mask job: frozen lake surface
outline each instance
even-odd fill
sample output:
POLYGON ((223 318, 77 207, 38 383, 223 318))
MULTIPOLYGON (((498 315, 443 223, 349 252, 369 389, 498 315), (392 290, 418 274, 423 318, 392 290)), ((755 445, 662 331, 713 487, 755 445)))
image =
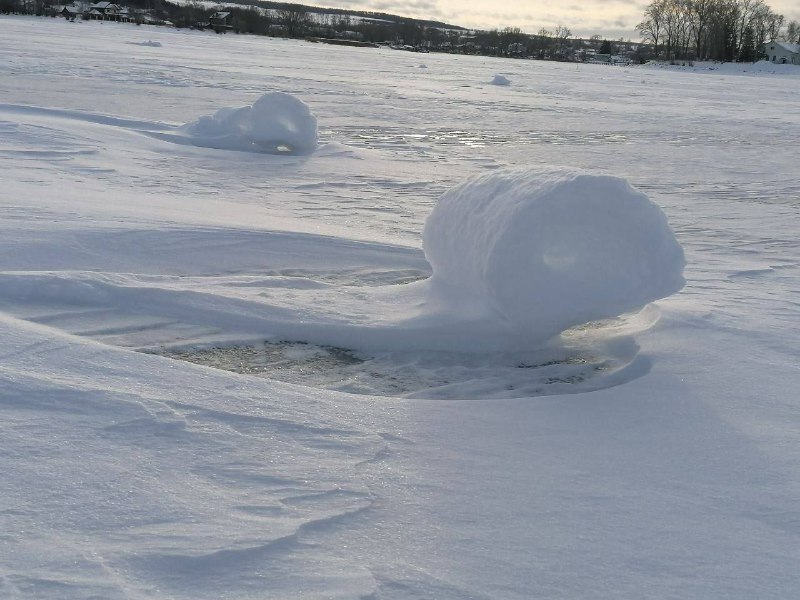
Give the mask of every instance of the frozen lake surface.
MULTIPOLYGON (((2 16, 0 20, 0 451, 0 596, 7 598, 201 599, 620 598, 787 599, 800 594, 800 403, 800 298, 799 69, 786 66, 610 67, 429 54, 410 53, 116 24, 2 16), (458 321, 420 323, 431 267, 422 251, 422 228, 441 195, 471 178, 509 167, 537 171, 556 165, 624 178, 662 209, 687 258, 681 292, 621 316, 578 326, 545 342, 502 350, 517 325, 460 331, 458 321), (308 106, 318 123, 316 147, 297 154, 231 150, 201 143, 210 129, 180 127, 227 108, 250 107, 269 91, 289 94, 308 106)), ((250 137, 225 138, 251 151, 250 137)), ((561 212, 559 232, 571 225, 561 212)))

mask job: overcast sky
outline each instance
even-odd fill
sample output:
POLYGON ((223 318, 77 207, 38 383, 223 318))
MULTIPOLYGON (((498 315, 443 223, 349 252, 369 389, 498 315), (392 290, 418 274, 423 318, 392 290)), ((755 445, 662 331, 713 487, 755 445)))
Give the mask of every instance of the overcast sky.
MULTIPOLYGON (((634 27, 641 21, 643 12, 649 0, 413 0, 331 0, 312 3, 321 6, 379 11, 414 17, 445 21, 452 24, 481 29, 502 28, 507 26, 518 27, 527 33, 535 33, 543 27, 551 29, 560 24, 570 28, 574 36, 587 38, 595 34, 612 39, 624 38, 639 41, 634 27)), ((784 14, 787 18, 800 20, 800 0, 766 0, 774 11, 784 14)))

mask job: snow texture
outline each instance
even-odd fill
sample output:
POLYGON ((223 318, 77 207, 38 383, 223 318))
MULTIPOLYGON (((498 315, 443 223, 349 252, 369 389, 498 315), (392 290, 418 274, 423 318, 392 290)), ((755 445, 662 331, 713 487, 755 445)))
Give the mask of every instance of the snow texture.
POLYGON ((652 61, 642 65, 642 69, 649 70, 653 69, 680 72, 689 72, 706 74, 710 71, 720 75, 748 75, 752 76, 769 75, 775 75, 793 77, 800 75, 800 69, 795 65, 773 63, 766 60, 762 60, 755 63, 722 63, 711 61, 685 61, 674 64, 652 61))
MULTIPOLYGON (((798 342, 800 267, 798 148, 800 67, 763 65, 609 66, 443 54, 426 54, 427 72, 415 69, 422 57, 406 53, 141 25, 0 15, 0 600, 424 599, 781 600, 800 598, 800 402, 800 348, 798 342), (553 163, 623 176, 663 209, 687 257, 685 289, 634 314, 573 328, 526 355, 489 355, 487 340, 507 342, 515 325, 487 312, 506 302, 495 287, 466 291, 458 307, 449 281, 442 295, 450 321, 436 315, 420 233, 439 197, 478 174, 553 163), (303 98, 325 126, 313 157, 204 149, 176 125, 226 106, 249 106, 268 89, 303 98), (336 391, 317 388, 306 372, 280 382, 139 352, 263 342, 310 342, 376 353, 336 391), (505 93, 485 93, 494 68, 515 81, 505 93), (484 336, 466 313, 468 299, 488 323, 484 336), (430 388, 399 398, 408 381, 436 383, 430 388), (342 393, 373 384, 384 397, 342 393), (414 348, 433 341, 447 343, 451 353, 414 348), (162 49, 125 43, 147 39, 162 42, 162 49), (462 330, 463 348, 445 337, 462 330)), ((466 269, 471 250, 454 224, 442 223, 466 256, 456 267, 466 269)), ((456 282, 487 284, 489 277, 472 265, 456 282)), ((571 222, 586 227, 604 215, 583 208, 571 222)), ((428 252, 447 272, 455 251, 428 252)), ((563 240, 588 244, 559 218, 563 240)), ((497 241, 532 241, 474 226, 497 241)), ((314 356, 313 348, 293 345, 292 360, 314 356)), ((577 184, 554 178, 552 193, 577 184)), ((650 276, 628 270, 624 276, 640 283, 650 276)), ((594 196, 609 183, 591 177, 594 196)), ((620 254, 602 246, 605 259, 620 254)))
POLYGON ((180 130, 194 145, 221 149, 278 154, 294 154, 303 155, 313 153, 317 146, 318 139, 316 118, 305 103, 289 94, 281 92, 272 92, 263 95, 251 106, 236 108, 224 108, 209 116, 204 116, 195 121, 185 125, 180 130))
POLYGON ((673 294, 683 287, 684 254, 660 209, 623 179, 571 169, 541 169, 501 170, 474 178, 444 194, 426 221, 423 236, 425 254, 433 269, 429 290, 434 303, 442 313, 463 313, 467 317, 483 318, 490 314, 498 323, 526 333, 531 340, 544 340, 570 327, 636 310, 648 303, 673 294))

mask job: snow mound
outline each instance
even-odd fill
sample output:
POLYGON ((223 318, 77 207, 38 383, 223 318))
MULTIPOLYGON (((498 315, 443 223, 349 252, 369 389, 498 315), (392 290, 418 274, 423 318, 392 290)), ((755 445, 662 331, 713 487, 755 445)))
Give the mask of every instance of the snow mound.
POLYGON ((509 79, 502 75, 496 74, 491 82, 492 85, 503 86, 508 86, 512 83, 509 79))
POLYGON ((621 178, 567 169, 537 169, 533 170, 501 170, 472 179, 442 195, 426 222, 423 232, 424 252, 434 271, 428 283, 429 304, 439 315, 482 324, 496 322, 497 328, 526 336, 530 340, 545 340, 573 326, 626 313, 674 293, 683 287, 684 254, 659 207, 621 178))
POLYGON ((209 116, 205 116, 178 129, 194 145, 221 149, 280 154, 310 154, 316 149, 318 141, 317 120, 305 103, 291 95, 280 92, 273 92, 262 95, 252 106, 238 108, 224 108, 209 116))

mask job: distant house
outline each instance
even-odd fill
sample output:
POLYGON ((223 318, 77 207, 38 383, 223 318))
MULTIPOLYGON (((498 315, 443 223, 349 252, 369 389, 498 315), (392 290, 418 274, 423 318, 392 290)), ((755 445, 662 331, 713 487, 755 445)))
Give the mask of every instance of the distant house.
POLYGON ((771 41, 764 44, 764 52, 770 62, 778 64, 787 64, 800 65, 800 44, 796 44, 779 41, 771 41))
POLYGON ((103 20, 110 21, 129 22, 132 20, 128 9, 109 1, 101 1, 89 6, 89 10, 85 14, 92 20, 103 20))
POLYGON ((586 62, 596 64, 621 65, 628 65, 632 62, 628 57, 603 53, 587 54, 586 57, 586 62))
POLYGON ((84 11, 84 7, 74 4, 68 5, 59 5, 53 6, 53 10, 59 15, 67 19, 73 20, 81 15, 84 11))
POLYGON ((219 11, 212 14, 209 19, 209 26, 217 33, 223 33, 232 28, 231 21, 231 12, 219 11))

